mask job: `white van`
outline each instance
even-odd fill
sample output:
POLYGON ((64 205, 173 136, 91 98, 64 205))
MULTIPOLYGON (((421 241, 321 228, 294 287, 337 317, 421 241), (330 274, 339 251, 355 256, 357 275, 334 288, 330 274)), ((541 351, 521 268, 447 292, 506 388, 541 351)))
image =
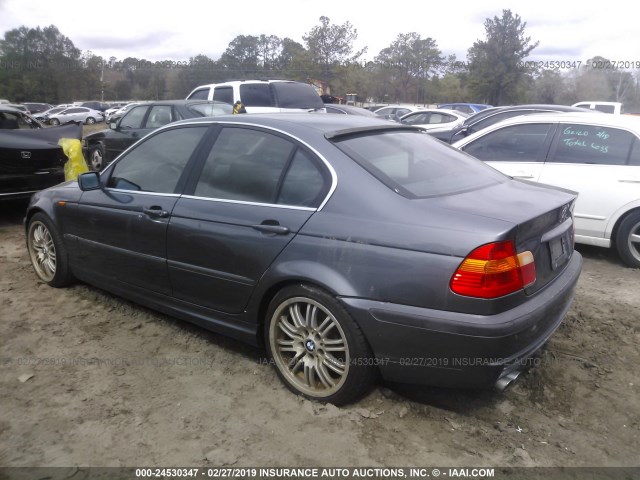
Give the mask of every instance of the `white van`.
POLYGON ((571 106, 578 107, 587 109, 596 110, 604 113, 615 114, 623 114, 623 108, 622 103, 618 102, 587 101, 585 102, 580 102, 571 106))
POLYGON ((216 100, 233 105, 237 101, 241 101, 248 113, 301 112, 321 112, 326 113, 323 102, 313 86, 300 82, 285 80, 248 80, 244 81, 234 81, 200 86, 196 88, 188 95, 186 99, 216 100))

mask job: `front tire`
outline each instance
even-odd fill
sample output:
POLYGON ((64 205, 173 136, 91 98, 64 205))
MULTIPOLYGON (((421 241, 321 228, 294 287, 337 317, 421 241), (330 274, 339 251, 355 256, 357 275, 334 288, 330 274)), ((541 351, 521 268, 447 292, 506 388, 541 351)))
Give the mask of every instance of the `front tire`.
POLYGON ((94 171, 101 171, 104 167, 104 151, 102 145, 96 145, 90 148, 89 155, 89 167, 94 171))
POLYGON ((265 339, 268 353, 280 378, 291 391, 312 400, 340 405, 357 400, 370 389, 378 373, 373 356, 360 328, 334 297, 320 289, 304 285, 285 287, 271 301, 266 318, 265 339))
POLYGON ((49 122, 52 126, 56 126, 60 124, 60 121, 57 119, 51 119, 49 122))
POLYGON ((621 222, 616 234, 616 245, 618 253, 625 264, 633 268, 640 268, 640 211, 635 211, 625 217, 623 221, 621 222))
POLYGON ((36 213, 29 221, 27 233, 27 245, 31 262, 38 277, 44 282, 53 287, 63 287, 73 283, 73 278, 69 266, 66 248, 56 228, 51 220, 43 213, 36 213))
POLYGON ((86 124, 88 125, 92 125, 96 123, 96 120, 92 117, 87 117, 85 121, 86 124))

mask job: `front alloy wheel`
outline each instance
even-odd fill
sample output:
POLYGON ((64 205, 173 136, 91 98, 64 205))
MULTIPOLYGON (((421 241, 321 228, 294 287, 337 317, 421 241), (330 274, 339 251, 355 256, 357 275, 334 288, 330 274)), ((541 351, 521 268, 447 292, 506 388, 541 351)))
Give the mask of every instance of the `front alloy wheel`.
POLYGON ((90 151, 90 166, 93 171, 99 171, 103 168, 104 164, 104 158, 103 151, 101 146, 95 146, 90 151))
POLYGON ((51 220, 43 213, 36 213, 29 221, 27 233, 27 245, 31 262, 38 277, 43 281, 53 287, 62 287, 72 283, 73 277, 68 266, 67 253, 65 247, 51 220))
POLYGON ((343 308, 332 296, 315 288, 299 286, 287 288, 276 295, 269 310, 267 336, 267 347, 279 376, 290 389, 311 399, 339 404, 346 403, 359 397, 368 390, 375 377, 376 371, 370 350, 360 329, 343 308))

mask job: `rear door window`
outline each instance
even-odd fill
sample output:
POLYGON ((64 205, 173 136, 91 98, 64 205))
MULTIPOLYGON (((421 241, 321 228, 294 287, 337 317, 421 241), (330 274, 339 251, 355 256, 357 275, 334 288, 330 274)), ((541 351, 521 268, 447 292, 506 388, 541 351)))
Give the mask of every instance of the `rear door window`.
POLYGON ((195 196, 234 201, 311 207, 316 206, 326 194, 330 180, 330 176, 318 161, 296 144, 278 135, 252 129, 234 127, 222 129, 206 160, 194 191, 195 196))
POLYGON ((555 145, 555 149, 548 161, 559 163, 571 163, 613 165, 627 165, 633 144, 636 137, 632 133, 615 128, 591 125, 569 124, 561 124, 555 145))

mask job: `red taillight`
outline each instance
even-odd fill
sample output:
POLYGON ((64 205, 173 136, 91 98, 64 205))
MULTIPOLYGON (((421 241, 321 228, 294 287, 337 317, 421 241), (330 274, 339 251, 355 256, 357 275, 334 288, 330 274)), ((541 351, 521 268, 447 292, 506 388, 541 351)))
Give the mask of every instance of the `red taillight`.
POLYGON ((532 253, 528 251, 517 254, 512 241, 503 241, 484 245, 471 252, 460 265, 451 280, 450 285, 452 291, 460 295, 483 298, 495 298, 509 294, 524 288, 534 283, 536 279, 535 263, 532 253))

